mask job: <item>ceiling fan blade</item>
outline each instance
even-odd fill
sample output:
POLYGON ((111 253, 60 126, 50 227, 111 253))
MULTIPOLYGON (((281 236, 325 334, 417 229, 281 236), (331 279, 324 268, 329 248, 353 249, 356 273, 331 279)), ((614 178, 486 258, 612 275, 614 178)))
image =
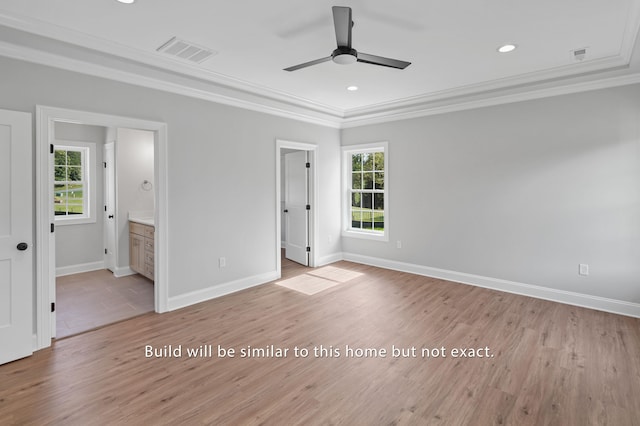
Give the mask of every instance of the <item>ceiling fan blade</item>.
POLYGON ((358 52, 357 57, 357 61, 360 62, 377 65, 400 69, 404 69, 412 63, 398 60, 369 54, 358 52))
POLYGON ((346 47, 351 48, 352 44, 352 11, 350 7, 333 6, 332 8, 334 20, 334 24, 336 36, 336 39, 338 47, 346 47))
POLYGON ((329 57, 318 59, 304 63, 289 67, 284 69, 286 71, 294 71, 303 68, 315 65, 324 62, 329 61, 333 58, 330 55, 329 57))

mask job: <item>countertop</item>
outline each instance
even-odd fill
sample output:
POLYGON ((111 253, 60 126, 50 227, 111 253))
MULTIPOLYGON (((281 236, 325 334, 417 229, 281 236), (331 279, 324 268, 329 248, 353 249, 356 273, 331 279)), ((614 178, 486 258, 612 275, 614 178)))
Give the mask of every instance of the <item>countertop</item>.
POLYGON ((153 217, 129 217, 128 221, 145 225, 154 226, 155 226, 154 219, 153 217))

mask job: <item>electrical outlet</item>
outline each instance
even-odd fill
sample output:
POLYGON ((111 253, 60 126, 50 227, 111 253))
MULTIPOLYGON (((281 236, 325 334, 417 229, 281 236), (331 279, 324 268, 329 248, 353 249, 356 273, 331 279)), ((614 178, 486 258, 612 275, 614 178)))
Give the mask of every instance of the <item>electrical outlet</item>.
POLYGON ((396 245, 398 249, 401 249, 402 247, 402 242, 399 240, 398 239, 396 245))
POLYGON ((220 257, 219 260, 219 267, 222 268, 226 267, 226 258, 224 257, 220 257))
POLYGON ((589 265, 587 264, 579 264, 579 275, 586 276, 590 275, 589 274, 589 265))

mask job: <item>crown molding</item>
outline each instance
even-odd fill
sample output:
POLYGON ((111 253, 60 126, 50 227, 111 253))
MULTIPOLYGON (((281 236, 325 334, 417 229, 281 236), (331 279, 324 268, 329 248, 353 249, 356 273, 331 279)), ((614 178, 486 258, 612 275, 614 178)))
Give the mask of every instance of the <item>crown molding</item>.
POLYGON ((497 91, 516 87, 523 87, 544 82, 556 81, 561 83, 563 79, 578 76, 592 75, 614 69, 621 69, 628 66, 629 62, 619 55, 608 57, 577 64, 572 64, 563 66, 494 80, 471 85, 468 85, 412 97, 359 108, 353 108, 346 111, 345 118, 369 115, 385 111, 395 111, 410 107, 416 107, 420 105, 432 103, 439 100, 461 98, 472 95, 479 95, 490 96, 497 91))
POLYGON ((624 33, 621 46, 620 47, 620 55, 627 64, 631 62, 634 51, 638 42, 638 38, 640 34, 640 2, 636 1, 631 3, 629 12, 627 16, 627 21, 624 29, 624 33))
POLYGON ((342 127, 352 127, 380 122, 402 119, 482 107, 559 95, 636 83, 638 77, 634 77, 640 70, 630 70, 630 65, 635 48, 636 55, 640 55, 640 49, 637 45, 640 32, 640 2, 633 2, 630 8, 619 53, 608 57, 563 66, 452 89, 359 108, 353 108, 345 111, 342 127), (611 72, 622 71, 632 75, 616 76, 612 77, 611 72), (513 89, 520 93, 505 95, 502 91, 513 89))
POLYGON ((475 93, 469 90, 466 97, 461 92, 441 92, 436 95, 423 97, 421 103, 414 99, 358 110, 349 110, 342 114, 326 114, 311 109, 289 104, 283 104, 270 98, 249 99, 246 93, 242 92, 223 94, 209 90, 205 90, 91 63, 0 41, 0 55, 16 59, 121 82, 209 101, 337 129, 349 128, 485 107, 608 88, 640 83, 640 72, 630 73, 578 82, 566 82, 549 87, 534 86, 516 93, 475 93))
POLYGON ((622 75, 605 77, 599 79, 579 82, 567 82, 563 84, 550 87, 533 87, 516 93, 498 94, 494 93, 490 96, 479 97, 475 96, 459 97, 454 99, 448 98, 439 99, 439 102, 430 100, 420 104, 408 104, 404 106, 398 106, 377 111, 375 109, 359 115, 347 116, 341 121, 341 128, 350 128, 401 120, 453 112, 525 101, 616 87, 635 84, 640 84, 640 72, 636 72, 622 75))
MULTIPOLYGON (((7 14, 0 10, 0 25, 31 35, 35 35, 54 42, 65 43, 71 46, 87 49, 119 59, 125 59, 136 65, 151 67, 170 72, 190 78, 200 80, 210 85, 218 86, 222 89, 232 89, 273 100, 336 117, 340 117, 345 113, 342 109, 316 102, 285 92, 232 77, 185 62, 137 49, 53 24, 31 18, 7 14)), ((241 97, 239 92, 236 96, 241 97)))
POLYGON ((629 67, 640 22, 640 3, 631 10, 625 30, 625 38, 619 55, 487 82, 359 108, 340 109, 246 82, 194 66, 141 51, 61 27, 27 18, 12 16, 0 11, 0 25, 18 32, 23 37, 41 37, 26 43, 17 36, 18 43, 0 41, 0 55, 16 59, 195 98, 333 128, 348 128, 497 105, 632 84, 640 83, 640 72, 629 67), (44 40, 55 45, 66 44, 63 48, 44 50, 36 43, 44 40))
POLYGON ((186 96, 259 112, 333 128, 340 128, 341 118, 302 107, 284 104, 280 104, 276 101, 266 98, 259 101, 251 100, 246 94, 239 92, 232 95, 218 93, 214 91, 205 90, 154 78, 113 68, 68 58, 42 51, 23 47, 0 41, 0 55, 11 58, 93 76, 186 96))

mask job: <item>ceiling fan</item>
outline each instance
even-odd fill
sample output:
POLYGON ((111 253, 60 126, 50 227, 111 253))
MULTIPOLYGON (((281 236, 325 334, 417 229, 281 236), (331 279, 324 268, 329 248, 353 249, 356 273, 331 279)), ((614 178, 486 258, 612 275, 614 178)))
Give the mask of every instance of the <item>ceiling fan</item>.
POLYGON ((353 25, 352 16, 352 11, 350 7, 333 6, 332 9, 337 43, 337 47, 330 56, 289 67, 284 69, 286 71, 293 71, 331 60, 336 63, 345 65, 356 62, 360 62, 400 69, 403 69, 412 63, 404 61, 358 52, 352 48, 352 29, 353 25))

